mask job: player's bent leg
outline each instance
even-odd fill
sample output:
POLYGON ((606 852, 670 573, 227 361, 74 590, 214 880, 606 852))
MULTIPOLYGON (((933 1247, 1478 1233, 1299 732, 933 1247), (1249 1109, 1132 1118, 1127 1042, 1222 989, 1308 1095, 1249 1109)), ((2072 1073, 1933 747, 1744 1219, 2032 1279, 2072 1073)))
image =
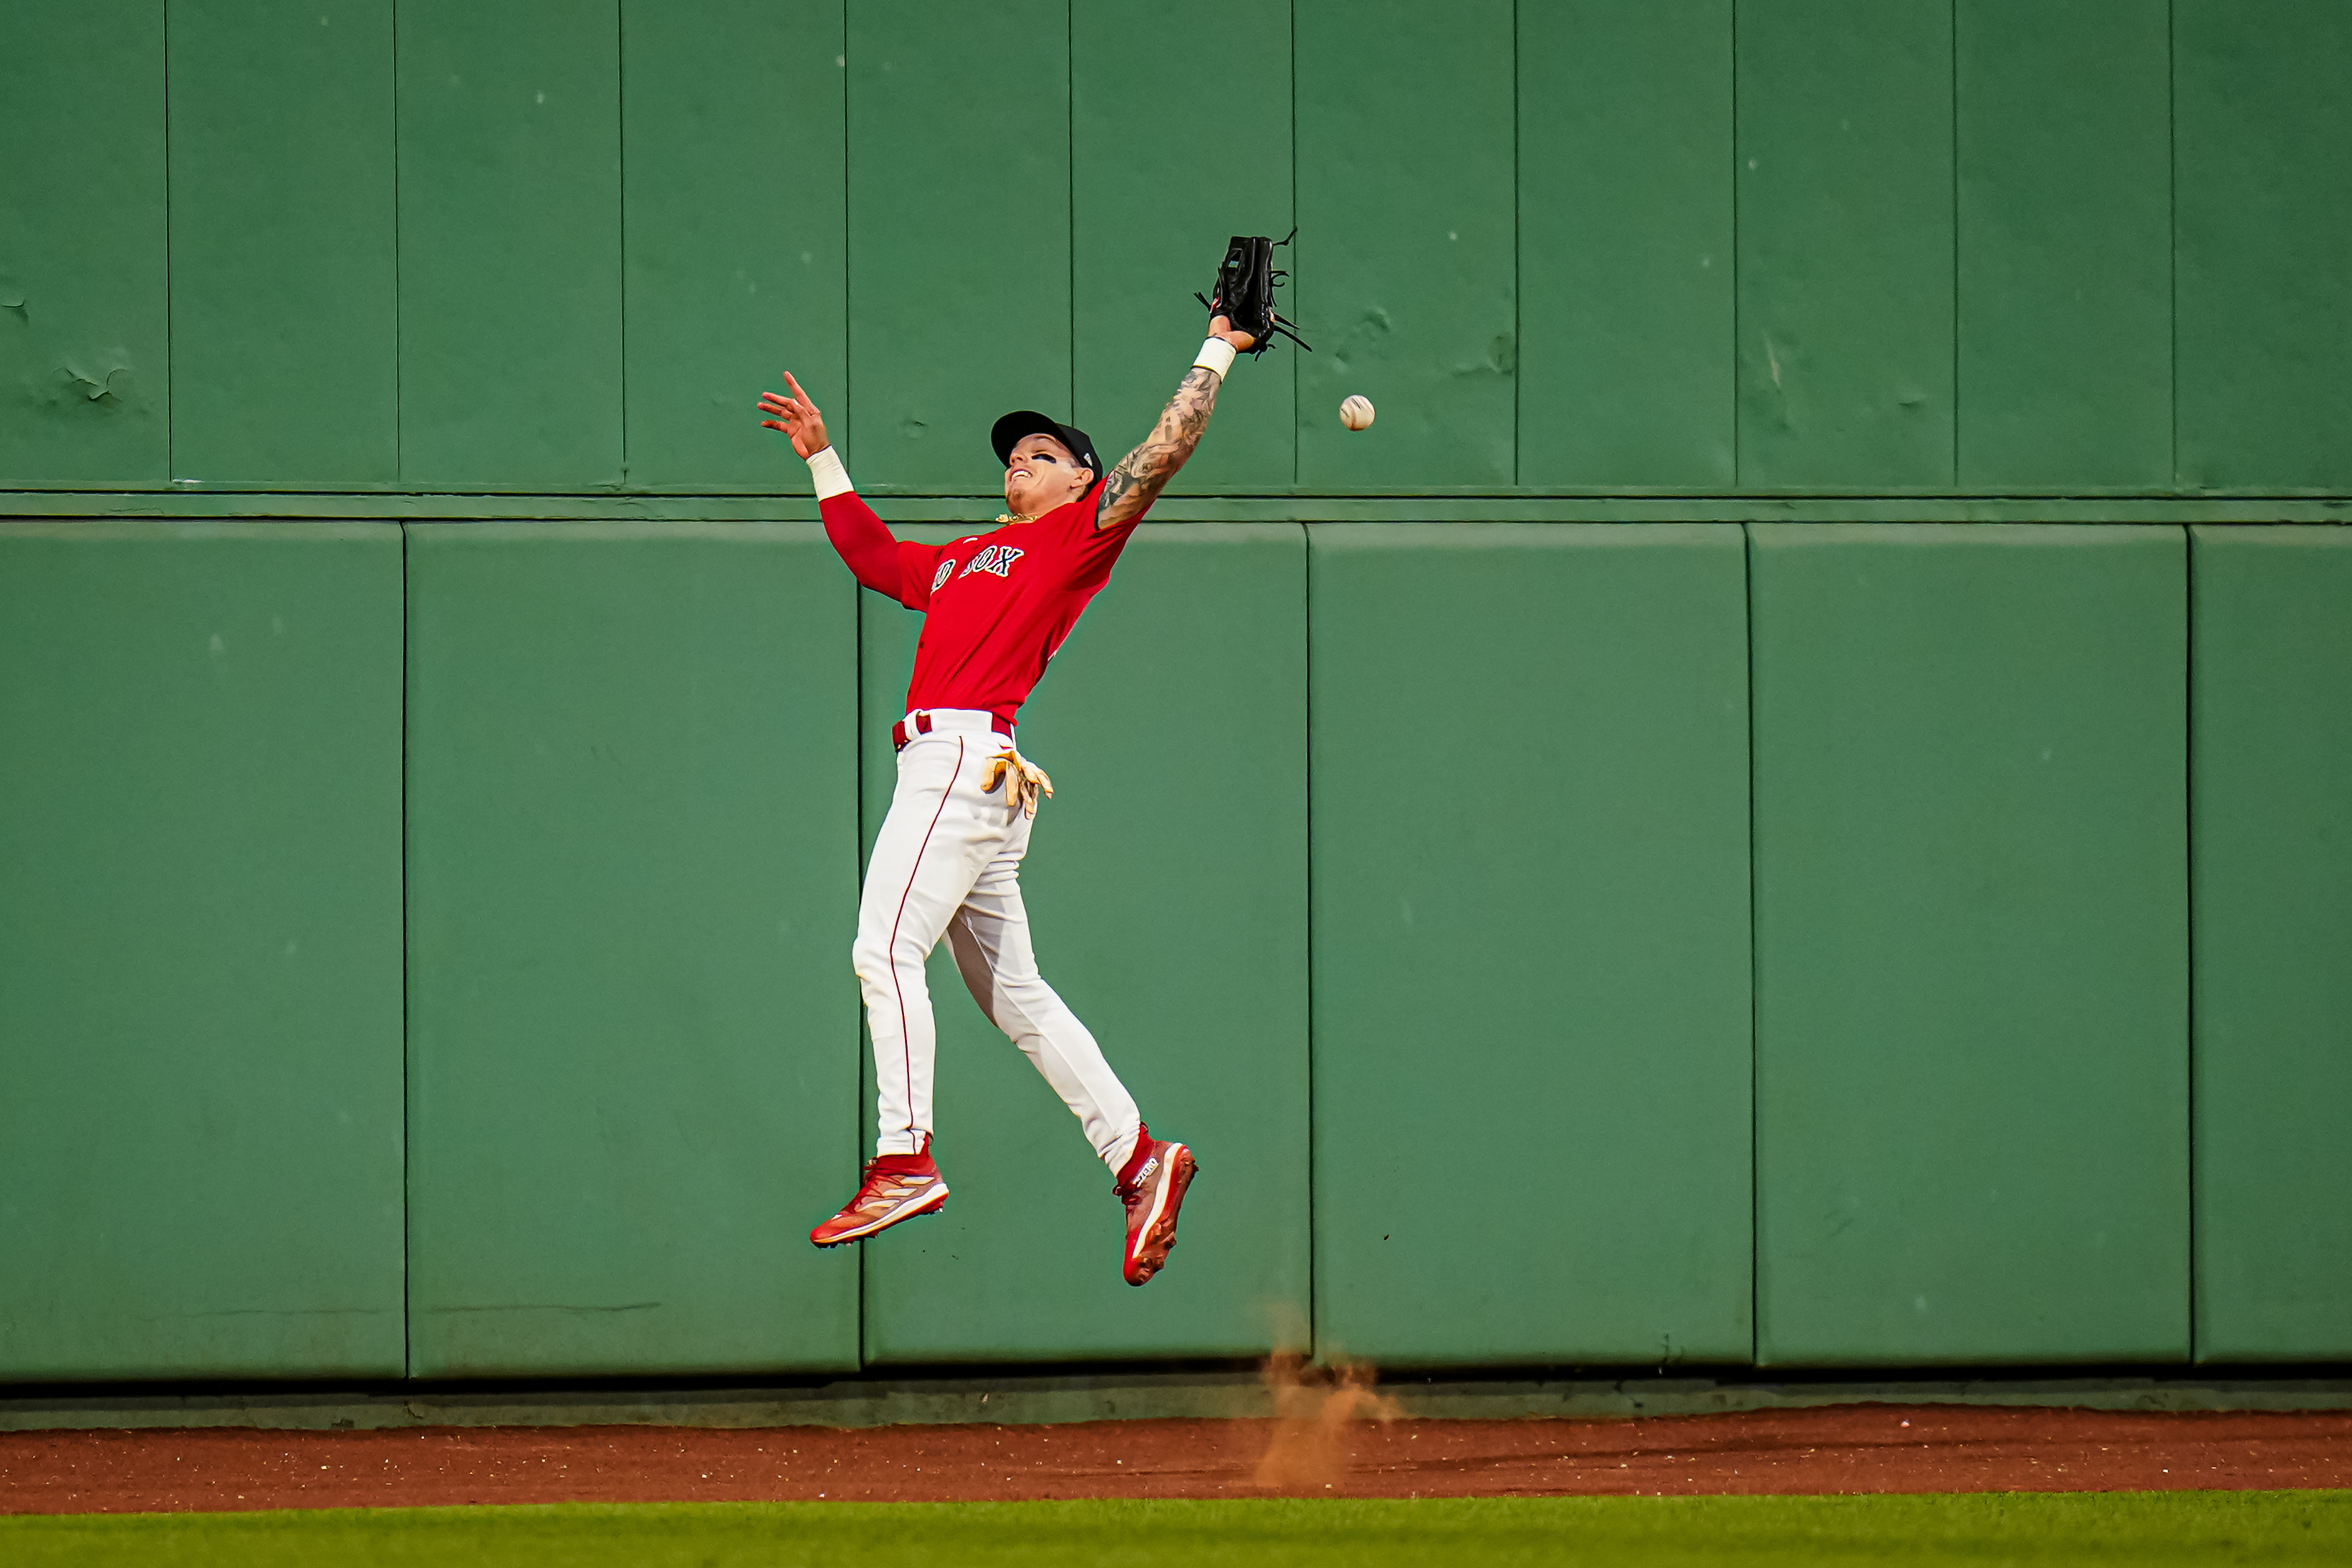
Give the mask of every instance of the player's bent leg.
POLYGON ((1130 1285, 1143 1285, 1163 1268, 1175 1242, 1181 1203, 1198 1166, 1192 1150, 1181 1144, 1152 1138, 1127 1090, 1108 1065, 1093 1036, 1038 973, 1018 883, 1018 841, 978 882, 947 930, 961 976, 985 1013, 1023 1050, 1084 1125, 1089 1141, 1116 1176, 1114 1190, 1127 1212, 1122 1275, 1130 1285))
POLYGON ((1124 1166, 1142 1120, 1135 1101, 1106 1059, 1095 1037, 1037 971, 1017 880, 993 865, 976 883, 946 934, 961 977, 982 1010, 1028 1058, 1079 1122, 1090 1145, 1114 1174, 1124 1166))

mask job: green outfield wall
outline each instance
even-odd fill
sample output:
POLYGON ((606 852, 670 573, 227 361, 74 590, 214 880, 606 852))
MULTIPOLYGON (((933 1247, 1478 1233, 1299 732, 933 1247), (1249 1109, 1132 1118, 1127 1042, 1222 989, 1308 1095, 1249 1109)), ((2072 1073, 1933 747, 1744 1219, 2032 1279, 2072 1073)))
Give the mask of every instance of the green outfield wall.
POLYGON ((1286 300, 1318 351, 1272 354, 1233 381, 1219 437, 1185 482, 1193 492, 1410 494, 1430 489, 1827 495, 2336 495, 2352 488, 2352 129, 2332 105, 2352 66, 2352 13, 2336 0, 1300 0, 1271 6, 1237 0, 17 0, 0 80, 0 489, 806 493, 806 480, 743 416, 784 363, 800 371, 867 488, 986 495, 995 481, 980 432, 1009 405, 1068 410, 1109 447, 1141 434, 1198 338, 1194 299, 1232 232, 1298 233, 1286 300), (1360 437, 1334 417, 1351 392, 1382 411, 1360 437))
POLYGON ((1148 525, 1024 716, 1024 743, 1057 778, 1026 872, 1045 970, 1096 1029, 1158 1126, 1197 1145, 1204 1164, 1174 1267, 1143 1292, 1118 1282, 1118 1211, 1067 1114, 935 963, 949 1213, 842 1256, 802 1239, 852 1181, 872 1103, 847 955, 862 844, 879 819, 915 618, 854 587, 810 524, 16 522, 0 544, 0 1377, 28 1380, 266 1375, 567 1376, 1242 1357, 1292 1345, 1402 1365, 2303 1363, 2352 1358, 2343 1225, 2352 1020, 2342 956, 2352 911, 2342 779, 2352 760, 2352 532, 2301 527, 1440 524, 1148 525))
POLYGON ((1222 1361, 1291 1347, 1401 1366, 1976 1366, 2352 1362, 2352 6, 2342 0, 1464 0, 1448 9, 1392 0, 18 0, 0 51, 0 1382, 804 1376, 870 1368, 1222 1361), (1209 433, 1024 715, 1023 742, 1056 779, 1026 872, 1044 971, 1095 1029, 1156 1124, 1202 1158, 1172 1267, 1144 1291, 1117 1282, 1119 1211, 1066 1113, 936 961, 948 1213, 845 1254, 806 1246, 866 1148, 872 1090, 847 950, 917 621, 853 584, 823 539, 803 468, 751 412, 789 365, 821 402, 858 485, 893 523, 940 538, 999 510, 986 425, 1009 406, 1071 413, 1114 455, 1142 435, 1199 339, 1202 288, 1228 235, 1297 228, 1284 307, 1310 339, 1236 368, 1209 433), (1360 435, 1335 420, 1349 392, 1381 409, 1360 435))

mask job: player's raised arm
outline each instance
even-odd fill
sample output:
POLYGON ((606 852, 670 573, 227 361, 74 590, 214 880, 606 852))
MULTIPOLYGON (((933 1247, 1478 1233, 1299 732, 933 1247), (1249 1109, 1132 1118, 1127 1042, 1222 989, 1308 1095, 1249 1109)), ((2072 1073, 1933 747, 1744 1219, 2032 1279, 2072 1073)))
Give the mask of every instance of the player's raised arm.
POLYGON ((1149 436, 1115 466, 1106 479, 1097 519, 1097 528, 1119 526, 1141 516, 1194 451, 1209 420, 1223 374, 1236 354, 1252 349, 1255 340, 1221 315, 1214 318, 1201 356, 1189 370, 1149 436))
POLYGON ((915 556, 920 574, 927 573, 936 549, 896 540, 880 517, 857 497, 839 455, 832 449, 821 411, 788 371, 784 375, 791 395, 763 392, 759 403, 762 425, 787 434, 796 453, 808 463, 826 535, 860 584, 905 603, 907 600, 907 557, 915 556))

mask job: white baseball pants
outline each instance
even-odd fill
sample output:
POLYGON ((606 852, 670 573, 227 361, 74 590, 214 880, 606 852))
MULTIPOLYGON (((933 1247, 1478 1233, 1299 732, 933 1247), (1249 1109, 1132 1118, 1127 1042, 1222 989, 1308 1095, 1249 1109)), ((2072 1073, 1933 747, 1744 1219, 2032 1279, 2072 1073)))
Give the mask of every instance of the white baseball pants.
POLYGON ((1005 787, 983 794, 981 782, 990 759, 1009 747, 984 711, 932 709, 929 734, 916 735, 911 714, 906 730, 913 737, 898 754, 898 784, 866 871, 852 962, 862 988, 877 1074, 878 1154, 917 1153, 931 1132, 936 1032, 924 962, 944 935, 968 988, 985 1014, 1019 1047, 1078 1119, 1092 1147, 1116 1175, 1132 1150, 1141 1119, 1136 1103, 1108 1065, 1093 1036, 1039 974, 1017 876, 1034 821, 1016 808, 1007 810, 1005 787))

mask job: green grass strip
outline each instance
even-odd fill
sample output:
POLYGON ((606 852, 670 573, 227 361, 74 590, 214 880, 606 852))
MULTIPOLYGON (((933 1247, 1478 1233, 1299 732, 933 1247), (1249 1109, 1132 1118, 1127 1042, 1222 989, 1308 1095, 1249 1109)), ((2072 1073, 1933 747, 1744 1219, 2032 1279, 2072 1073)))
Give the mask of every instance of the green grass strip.
POLYGON ((2137 1564, 2352 1562, 2352 1491, 2015 1493, 1906 1496, 1344 1500, 966 1503, 598 1504, 184 1514, 0 1517, 0 1560, 12 1568, 271 1568, 331 1564, 562 1568, 778 1568, 852 1563, 860 1568, 1106 1565, 1120 1568, 1371 1568, 1431 1563, 1495 1564, 2134 1563, 2137 1564))

